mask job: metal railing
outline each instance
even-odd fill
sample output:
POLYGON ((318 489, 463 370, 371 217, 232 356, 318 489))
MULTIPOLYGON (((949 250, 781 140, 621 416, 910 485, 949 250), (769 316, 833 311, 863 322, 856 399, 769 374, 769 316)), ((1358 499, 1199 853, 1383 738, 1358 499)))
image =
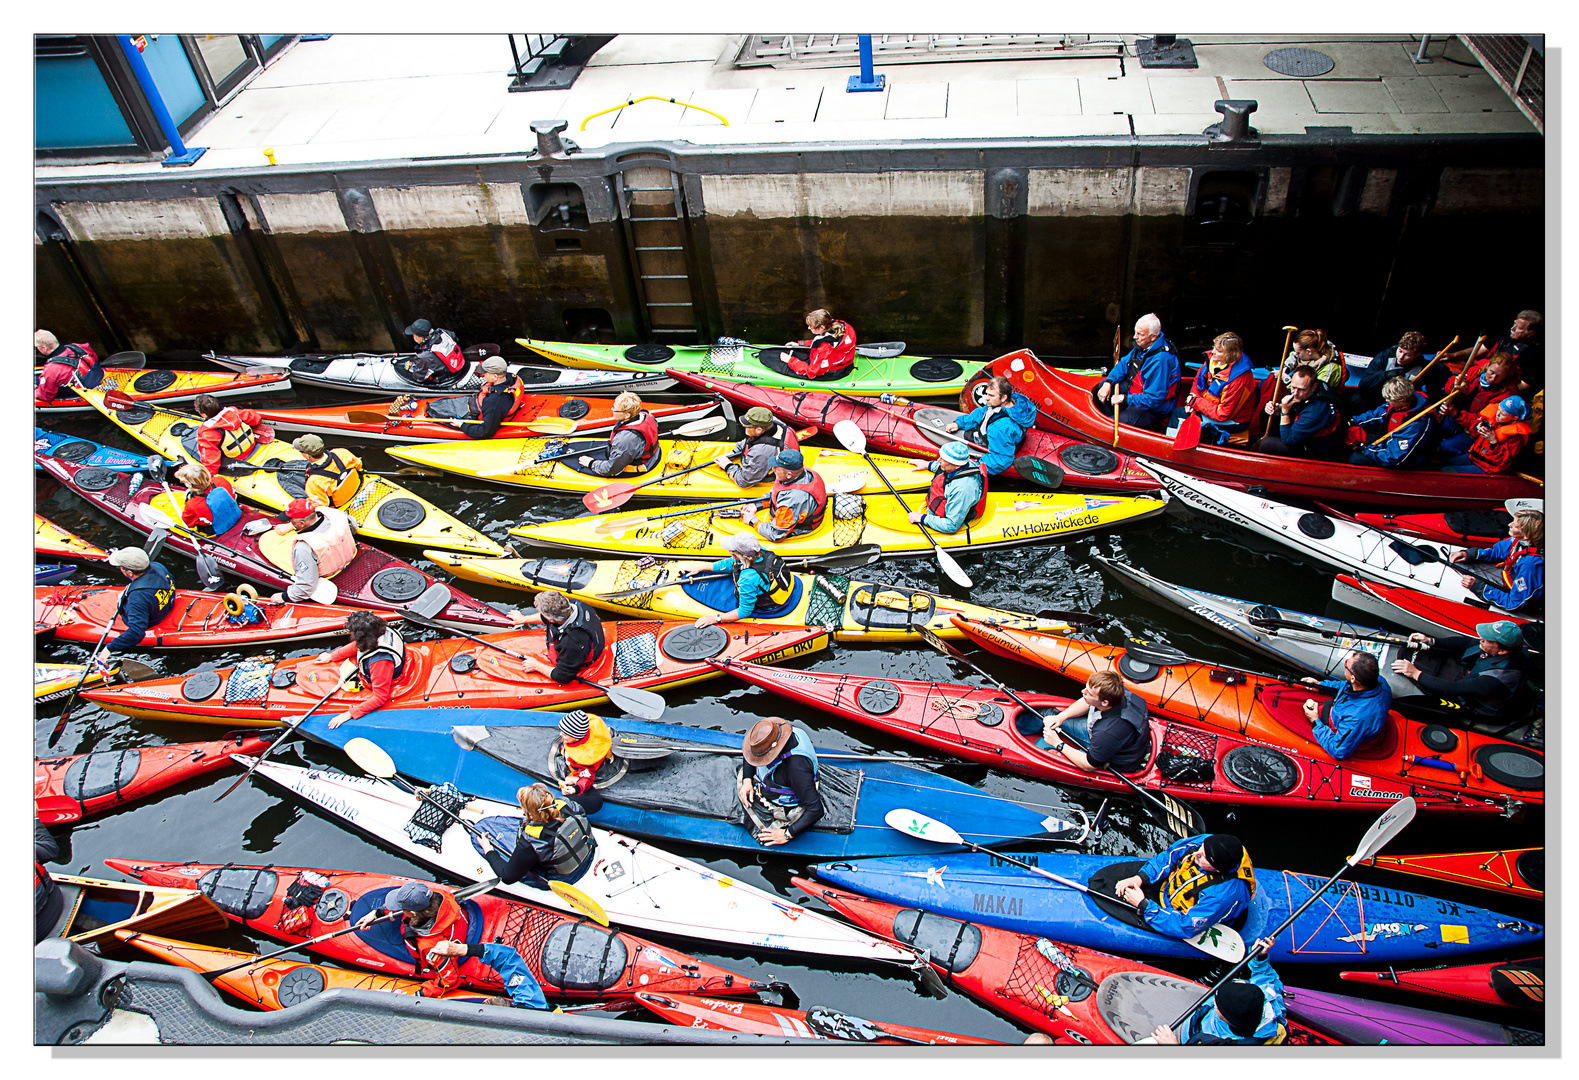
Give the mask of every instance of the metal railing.
POLYGON ((1537 130, 1544 134, 1544 41, 1542 36, 1459 34, 1459 38, 1537 130))
MULTIPOLYGON (((1121 37, 1077 34, 871 34, 874 60, 879 63, 968 61, 992 59, 1045 59, 1063 56, 1087 58, 1121 55, 1125 46, 1121 37)), ((799 67, 842 66, 859 57, 859 34, 811 34, 807 35, 751 35, 744 42, 734 62, 736 67, 799 67)))

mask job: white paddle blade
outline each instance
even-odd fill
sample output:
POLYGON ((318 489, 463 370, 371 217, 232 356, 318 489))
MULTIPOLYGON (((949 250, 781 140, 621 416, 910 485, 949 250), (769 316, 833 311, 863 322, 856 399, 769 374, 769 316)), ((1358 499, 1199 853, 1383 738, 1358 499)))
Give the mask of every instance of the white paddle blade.
POLYGON ((151 529, 158 528, 168 529, 174 523, 169 516, 148 503, 144 503, 139 505, 133 514, 139 523, 151 529))
POLYGON ((396 775, 396 767, 391 757, 379 746, 367 738, 357 737, 348 741, 343 748, 345 753, 357 766, 370 775, 383 779, 389 779, 396 775))
POLYGON ((860 491, 873 479, 869 471, 862 471, 847 474, 836 479, 833 483, 826 485, 826 490, 832 493, 844 493, 848 494, 860 491))
POLYGON ((853 453, 863 454, 866 449, 866 437, 857 424, 850 420, 841 420, 834 425, 834 435, 844 448, 853 453))
POLYGON ((450 605, 453 597, 448 587, 441 583, 436 582, 431 585, 417 598, 406 607, 407 612, 423 618, 432 619, 450 605))
POLYGON ((1245 945, 1242 938, 1237 931, 1223 924, 1218 924, 1207 928, 1194 937, 1185 939, 1185 943, 1209 955, 1231 964, 1236 964, 1245 958, 1245 945))
POLYGON ((1411 797, 1406 797, 1390 806, 1376 821, 1362 838, 1353 855, 1348 857, 1349 866, 1353 866, 1373 856, 1400 833, 1413 819, 1417 811, 1415 800, 1411 797))
POLYGON ((311 594, 310 599, 314 602, 326 605, 332 605, 336 602, 338 595, 338 589, 334 582, 326 578, 320 577, 311 594))
POLYGON ((944 823, 909 809, 897 808, 888 812, 884 820, 890 827, 919 839, 945 844, 963 844, 962 837, 954 830, 944 823))
POLYGON ((456 726, 451 728, 451 735, 456 744, 466 751, 475 750, 479 742, 485 740, 488 736, 486 728, 481 726, 469 726, 456 726))
POLYGON ((940 567, 951 580, 963 587, 968 589, 973 587, 973 581, 952 556, 939 546, 935 549, 938 562, 940 567))
POLYGON ((686 423, 667 432, 670 436, 698 437, 719 432, 726 428, 726 423, 722 417, 715 416, 710 418, 704 418, 686 423))

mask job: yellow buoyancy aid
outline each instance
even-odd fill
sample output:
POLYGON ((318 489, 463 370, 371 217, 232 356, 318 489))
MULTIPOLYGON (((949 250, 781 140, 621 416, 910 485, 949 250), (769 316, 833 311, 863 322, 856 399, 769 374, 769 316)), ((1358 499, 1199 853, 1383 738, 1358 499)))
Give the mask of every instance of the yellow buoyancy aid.
POLYGON ((1181 913, 1186 913, 1194 906, 1205 889, 1237 877, 1246 883, 1253 897, 1256 886, 1253 866, 1247 852, 1243 852, 1240 863, 1233 873, 1205 872, 1196 866, 1192 851, 1166 878, 1161 891, 1161 901, 1181 913))

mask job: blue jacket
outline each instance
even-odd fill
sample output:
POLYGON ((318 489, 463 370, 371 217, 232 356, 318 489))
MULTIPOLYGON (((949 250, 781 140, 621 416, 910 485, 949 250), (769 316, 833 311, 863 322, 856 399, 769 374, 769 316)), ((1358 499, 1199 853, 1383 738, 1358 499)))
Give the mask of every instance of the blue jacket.
MULTIPOLYGON (((1395 376, 1408 374, 1407 370, 1388 366, 1396 363, 1397 346, 1394 345, 1375 355, 1358 381, 1361 393, 1379 396, 1386 381, 1395 376)), ((1447 381, 1452 374, 1444 363, 1431 366, 1417 386, 1422 391, 1431 394, 1431 401, 1441 397, 1447 381)), ((1434 358, 1436 353, 1428 353, 1421 356, 1414 366, 1423 370, 1434 358)))
MULTIPOLYGON (((1544 591, 1544 553, 1526 554, 1515 562, 1512 573, 1513 589, 1504 589, 1485 583, 1477 583, 1474 590, 1480 598, 1509 611, 1515 611, 1530 601, 1542 598, 1544 591)), ((1468 550, 1468 560, 1501 563, 1509 554, 1513 540, 1510 536, 1489 548, 1468 550)))
POLYGON ((1274 968, 1265 959, 1257 958, 1249 961, 1247 981, 1261 989, 1266 999, 1260 1025, 1251 1037, 1245 1038, 1235 1034, 1210 1000, 1184 1023, 1179 1034, 1181 1045, 1262 1045, 1278 1034, 1287 1019, 1283 985, 1274 968))
POLYGON ((983 404, 959 419, 958 426, 961 434, 969 439, 975 430, 973 441, 984 442, 989 452, 981 459, 990 475, 999 475, 1011 467, 1017 450, 1027 431, 1034 426, 1036 412, 1034 404, 1028 396, 1015 391, 1007 409, 995 410, 985 432, 978 431, 989 408, 983 404))
MULTIPOLYGON (((737 606, 736 610, 742 617, 749 618, 755 612, 759 599, 772 592, 769 583, 764 575, 754 567, 746 567, 740 573, 736 582, 737 606)), ((711 569, 715 572, 733 572, 736 564, 732 556, 713 562, 711 569)))
POLYGON ((175 587, 168 571, 161 563, 153 562, 140 576, 129 583, 123 592, 119 608, 119 616, 127 627, 123 633, 108 642, 106 647, 112 651, 122 651, 134 648, 141 643, 148 628, 163 619, 174 606, 175 587))
POLYGON ((1128 395, 1125 405, 1154 412, 1172 411, 1176 387, 1180 377, 1180 364, 1175 350, 1164 334, 1159 336, 1144 352, 1134 347, 1114 365, 1105 377, 1106 381, 1117 383, 1118 391, 1128 395), (1134 374, 1131 369, 1131 363, 1136 364, 1143 381, 1143 388, 1138 393, 1131 393, 1130 387, 1134 374))
POLYGON ((1338 692, 1331 709, 1332 726, 1319 719, 1311 725, 1314 740, 1335 760, 1344 760, 1351 756, 1359 745, 1379 734, 1387 722, 1392 696, 1391 686, 1382 678, 1374 689, 1354 692, 1345 680, 1324 680, 1321 685, 1338 692))
POLYGON ((1315 394, 1301 405, 1294 414, 1292 421, 1287 417, 1280 417, 1279 438, 1288 447, 1320 447, 1339 442, 1342 438, 1341 411, 1328 388, 1319 385, 1315 394))
MULTIPOLYGON (((1200 892, 1195 903, 1187 913, 1182 913, 1170 906, 1147 899, 1141 906, 1140 915, 1150 928, 1161 935, 1181 939, 1192 937, 1208 927, 1231 919, 1247 909, 1251 899, 1250 887, 1237 877, 1208 887, 1200 892)), ((1199 834, 1176 842, 1147 861, 1138 871, 1147 882, 1160 882, 1202 846, 1210 834, 1199 834)))
POLYGON ((233 495, 216 484, 203 497, 209 509, 211 520, 211 535, 218 537, 234 528, 241 518, 241 510, 233 495))
MULTIPOLYGON (((1403 467, 1423 463, 1435 445, 1436 425, 1433 413, 1428 413, 1390 432, 1382 442, 1374 446, 1369 445, 1370 441, 1385 433, 1390 405, 1386 403, 1376 408, 1354 417, 1350 424, 1366 431, 1367 443, 1357 448, 1372 464, 1384 467, 1403 467)), ((1418 392, 1408 407, 1406 415, 1411 415, 1423 409, 1429 402, 1425 394, 1418 392)))
MULTIPOLYGON (((966 467, 958 470, 954 477, 946 482, 944 490, 945 504, 942 518, 929 512, 922 519, 922 524, 935 532, 954 534, 965 526, 982 495, 982 484, 979 472, 973 468, 966 467)), ((939 461, 932 461, 928 468, 935 473, 939 471, 939 461)))

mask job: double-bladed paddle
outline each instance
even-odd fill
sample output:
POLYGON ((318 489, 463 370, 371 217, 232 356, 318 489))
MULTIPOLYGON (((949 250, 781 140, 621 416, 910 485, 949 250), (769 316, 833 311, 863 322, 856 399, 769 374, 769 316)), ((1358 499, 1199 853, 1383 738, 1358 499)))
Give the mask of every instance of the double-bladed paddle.
MULTIPOLYGON (((716 459, 710 459, 701 463, 676 472, 664 474, 636 484, 625 482, 613 482, 585 494, 582 498, 583 505, 592 513, 602 513, 611 512, 624 505, 638 491, 646 487, 663 483, 717 464, 716 459)), ((814 426, 796 431, 797 439, 807 439, 816 434, 818 429, 814 426)), ((720 418, 711 418, 708 423, 716 421, 718 425, 709 432, 720 430, 725 422, 720 418)), ((674 430, 673 434, 685 433, 683 428, 674 430)))
MULTIPOLYGON (((386 426, 411 425, 421 422, 426 422, 446 425, 455 424, 483 424, 484 420, 458 417, 394 416, 374 410, 351 409, 345 414, 350 423, 386 426)), ((543 417, 528 421, 502 421, 499 427, 524 428, 535 433, 559 435, 570 434, 576 430, 576 422, 565 417, 543 417)))
POLYGON ((1372 641, 1402 646, 1411 646, 1406 635, 1382 633, 1370 635, 1327 630, 1294 621, 1275 618, 1264 618, 1248 615, 1245 620, 1251 625, 1259 629, 1290 629, 1318 635, 1324 638, 1336 639, 1341 638, 1359 641, 1372 641))
MULTIPOLYGON (((739 748, 685 745, 676 745, 657 736, 630 732, 613 732, 612 756, 633 761, 659 761, 678 753, 692 753, 740 757, 743 751, 739 748)), ((943 767, 957 762, 934 761, 895 755, 875 755, 848 753, 826 753, 818 751, 818 760, 897 762, 920 767, 943 767)), ((488 737, 486 727, 473 725, 451 727, 452 740, 465 751, 477 751, 507 764, 512 762, 492 754, 485 745, 488 737)), ((727 670, 730 661, 711 661, 727 670)))
POLYGON ((340 676, 333 687, 321 697, 303 714, 293 720, 287 718, 282 721, 282 729, 278 737, 254 760, 237 780, 213 801, 217 803, 239 788, 271 754, 276 748, 288 741, 291 734, 297 731, 298 727, 343 687, 352 673, 348 671, 340 676))
MULTIPOLYGON (((840 550, 826 555, 794 560, 786 560, 785 564, 789 569, 815 571, 854 568, 870 565, 882 557, 881 545, 867 544, 840 550)), ((712 572, 693 576, 678 578, 672 581, 630 588, 613 592, 596 594, 599 599, 620 599, 684 585, 727 578, 733 575, 728 572, 712 572)))
MULTIPOLYGON (((589 446, 547 457, 540 457, 531 461, 519 462, 507 468, 479 471, 474 474, 477 478, 490 479, 517 474, 520 470, 542 464, 592 455, 595 447, 589 446)), ((721 431, 728 425, 722 417, 715 416, 698 419, 659 433, 664 436, 698 438, 721 431)), ((711 464, 711 459, 698 468, 711 464)))

